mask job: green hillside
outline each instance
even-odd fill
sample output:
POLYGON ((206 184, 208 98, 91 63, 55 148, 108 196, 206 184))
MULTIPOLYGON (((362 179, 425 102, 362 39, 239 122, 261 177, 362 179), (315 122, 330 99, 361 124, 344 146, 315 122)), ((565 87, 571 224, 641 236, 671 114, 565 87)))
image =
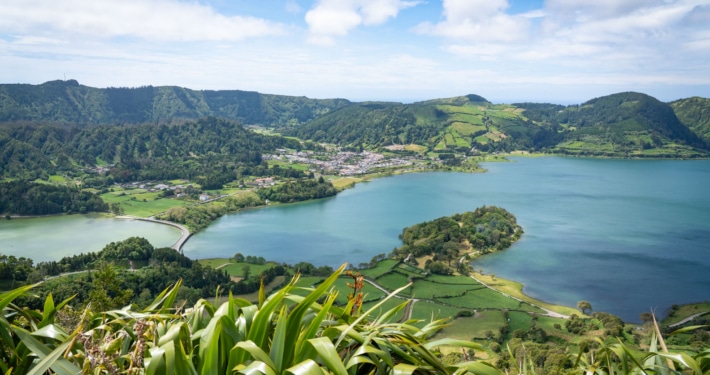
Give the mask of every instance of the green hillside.
POLYGON ((561 127, 562 140, 551 150, 558 153, 591 156, 656 157, 695 157, 707 155, 707 144, 695 134, 677 118, 671 106, 645 94, 630 92, 596 98, 579 105, 564 107, 546 104, 517 104, 516 106, 526 109, 524 115, 537 122, 561 127))
MULTIPOLYGON (((237 175, 253 173, 250 169, 261 166, 261 153, 283 147, 301 147, 298 141, 278 136, 268 136, 248 131, 235 122, 211 117, 175 125, 139 125, 131 126, 109 125, 97 127, 85 127, 54 125, 13 124, 0 127, 0 176, 33 180, 39 178, 46 180, 48 176, 60 173, 75 173, 79 170, 94 170, 96 166, 111 164, 115 166, 109 172, 96 175, 96 186, 103 186, 108 182, 187 178, 195 180, 206 186, 220 186, 224 182, 236 179, 237 175)), ((93 186, 95 181, 84 179, 84 186, 93 186)))
POLYGON ((39 85, 19 84, 0 84, 0 122, 34 121, 82 124, 151 123, 169 122, 174 119, 195 119, 212 116, 238 121, 246 125, 256 124, 267 126, 291 126, 306 122, 329 111, 349 105, 349 101, 342 99, 319 100, 302 97, 271 95, 239 90, 201 91, 173 86, 156 87, 150 86, 135 88, 111 88, 101 89, 81 85, 75 80, 62 81, 58 80, 39 85))
MULTIPOLYGON (((405 150, 432 155, 522 150, 584 156, 683 158, 707 157, 710 139, 710 100, 696 97, 665 104, 643 93, 626 92, 596 98, 579 105, 565 106, 543 103, 494 104, 477 95, 437 99, 408 104, 385 102, 352 103, 343 99, 318 100, 301 97, 270 95, 237 90, 199 91, 174 86, 102 89, 85 86, 72 80, 48 82, 40 85, 12 84, 0 85, 0 123, 56 123, 76 125, 99 124, 168 124, 212 116, 236 121, 245 125, 260 125, 292 136, 354 148, 405 150)), ((0 133, 0 144, 5 155, 32 155, 34 151, 21 144, 9 142, 15 137, 0 133)), ((54 150, 60 147, 50 134, 33 134, 36 142, 48 140, 41 148, 54 150)), ((51 169, 44 159, 27 158, 33 169, 51 169)), ((101 159, 109 161, 114 150, 106 149, 101 159)))
POLYGON ((416 144, 424 147, 419 149, 437 152, 466 152, 474 148, 486 150, 506 150, 518 148, 534 147, 535 139, 545 140, 550 129, 534 124, 521 115, 521 110, 511 105, 495 105, 476 95, 469 96, 433 100, 411 104, 389 103, 364 103, 354 105, 331 112, 287 133, 301 138, 352 146, 375 147, 416 144))
POLYGON ((697 97, 692 97, 685 99, 681 99, 670 103, 670 104, 679 120, 689 128, 694 133, 708 144, 710 144, 710 99, 697 97))

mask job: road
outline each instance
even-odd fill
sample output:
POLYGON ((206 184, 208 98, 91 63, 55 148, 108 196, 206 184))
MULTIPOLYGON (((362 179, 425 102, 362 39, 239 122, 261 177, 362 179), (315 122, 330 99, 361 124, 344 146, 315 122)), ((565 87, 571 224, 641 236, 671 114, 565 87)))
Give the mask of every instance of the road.
POLYGON ((710 312, 706 311, 704 312, 698 313, 690 316, 676 323, 667 326, 670 328, 674 328, 684 324, 696 318, 697 317, 710 313, 710 312))
POLYGON ((172 222, 164 220, 155 219, 154 217, 144 218, 136 217, 134 216, 125 215, 121 216, 117 216, 116 218, 123 219, 129 219, 138 220, 157 223, 171 226, 179 229, 182 234, 176 243, 171 246, 172 248, 181 253, 182 253, 182 247, 192 234, 187 228, 182 225, 172 222))

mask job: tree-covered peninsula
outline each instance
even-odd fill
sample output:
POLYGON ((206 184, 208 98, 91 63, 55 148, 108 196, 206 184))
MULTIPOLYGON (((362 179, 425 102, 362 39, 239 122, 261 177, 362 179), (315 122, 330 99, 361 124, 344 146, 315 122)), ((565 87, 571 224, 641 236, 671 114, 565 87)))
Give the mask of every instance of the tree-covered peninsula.
POLYGON ((504 209, 494 206, 483 206, 472 211, 441 218, 418 224, 405 228, 400 236, 403 245, 392 252, 393 257, 406 260, 416 266, 423 266, 434 273, 451 274, 455 270, 466 273, 469 257, 508 248, 512 243, 519 239, 523 232, 522 226, 518 225, 515 216, 504 209))

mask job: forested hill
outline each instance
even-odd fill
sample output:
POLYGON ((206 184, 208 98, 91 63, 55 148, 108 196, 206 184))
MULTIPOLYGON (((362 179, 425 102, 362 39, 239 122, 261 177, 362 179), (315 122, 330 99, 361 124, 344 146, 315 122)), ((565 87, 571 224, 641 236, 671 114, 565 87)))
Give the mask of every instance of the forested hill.
POLYGON ((61 172, 66 173, 82 169, 92 169, 96 166, 112 166, 108 172, 94 178, 111 181, 94 181, 90 178, 83 179, 84 186, 104 186, 113 182, 136 181, 141 180, 187 178, 206 186, 217 186, 245 175, 260 175, 263 171, 261 153, 283 147, 296 148, 303 147, 299 141, 278 136, 268 136, 249 131, 235 122, 211 117, 175 125, 145 125, 125 126, 115 125, 84 127, 45 124, 41 125, 15 124, 0 127, 0 176, 33 180, 39 178, 46 180, 47 176, 61 172))
POLYGON ((263 94, 255 92, 235 90, 213 91, 199 91, 175 86, 127 88, 95 88, 81 85, 75 80, 62 81, 58 80, 38 85, 20 84, 0 84, 0 122, 30 121, 35 122, 54 122, 80 124, 132 124, 168 122, 174 119, 195 119, 210 116, 234 120, 246 125, 254 124, 278 127, 291 126, 306 122, 335 109, 351 104, 346 99, 330 99, 320 100, 301 97, 263 94))
POLYGON ((673 108, 675 113, 681 122, 688 126, 694 133, 708 144, 710 144, 710 99, 698 97, 690 97, 692 98, 682 99, 669 103, 673 108))
POLYGON ((356 104, 328 113, 300 127, 287 130, 287 134, 320 142, 329 142, 358 147, 400 146, 421 152, 454 153, 485 151, 510 151, 517 150, 542 151, 587 156, 654 157, 687 158, 708 156, 708 142, 697 135, 709 127, 707 113, 700 111, 701 105, 695 102, 675 108, 683 108, 689 123, 680 122, 670 105, 644 94, 630 92, 611 95, 590 100, 580 105, 565 106, 552 104, 522 103, 511 105, 491 103, 477 95, 433 100, 410 104, 388 103, 368 103, 356 104), (690 123, 698 125, 692 128, 687 127, 690 123))

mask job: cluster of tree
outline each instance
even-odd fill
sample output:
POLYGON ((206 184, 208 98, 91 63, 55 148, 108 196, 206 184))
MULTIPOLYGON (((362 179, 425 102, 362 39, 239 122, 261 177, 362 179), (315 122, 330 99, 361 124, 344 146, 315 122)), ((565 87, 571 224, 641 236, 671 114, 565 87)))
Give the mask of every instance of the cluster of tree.
MULTIPOLYGON (((145 238, 133 237, 123 241, 113 242, 104 247, 101 251, 65 257, 59 261, 41 262, 35 268, 31 259, 0 255, 0 281, 6 290, 27 283, 33 283, 61 273, 83 271, 74 275, 71 283, 62 282, 60 278, 47 280, 37 289, 39 297, 43 297, 50 293, 57 299, 64 299, 75 295, 74 304, 84 304, 90 302, 102 309, 116 308, 132 302, 147 303, 159 293, 177 280, 183 280, 181 298, 194 302, 200 298, 214 296, 219 287, 224 292, 229 291, 240 294, 251 293, 257 291, 262 281, 268 284, 277 276, 286 275, 288 270, 284 265, 277 265, 268 269, 257 275, 252 275, 239 282, 233 282, 226 273, 192 260, 170 248, 154 248, 145 238)), ((39 300, 35 298, 28 298, 26 302, 29 306, 36 307, 39 300)))
POLYGON ((392 252, 392 256, 401 259, 412 257, 416 258, 427 255, 435 255, 428 266, 432 272, 447 273, 446 268, 451 267, 452 262, 456 262, 460 259, 462 250, 478 251, 484 253, 507 248, 522 235, 522 228, 518 225, 515 217, 505 209, 494 206, 483 206, 475 210, 418 224, 405 228, 400 236, 403 245, 392 252), (446 266, 440 262, 447 262, 446 266))
POLYGON ((75 187, 53 185, 37 183, 21 180, 0 182, 0 213, 22 215, 43 215, 67 213, 107 212, 109 207, 99 196, 87 191, 83 191, 75 187))
POLYGON ((245 256, 241 253, 235 253, 235 254, 231 259, 236 262, 245 262, 245 263, 261 265, 266 264, 266 259, 261 256, 257 256, 249 255, 245 256))
POLYGON ((337 191, 330 181, 325 181, 322 176, 317 179, 305 178, 298 179, 294 181, 281 183, 270 187, 258 190, 257 193, 261 199, 285 203, 295 202, 313 199, 318 199, 336 195, 337 191))
POLYGON ((181 119, 194 119, 211 116, 235 120, 247 124, 260 124, 273 127, 294 126, 308 121, 332 110, 350 105, 350 101, 343 99, 326 99, 322 100, 299 97, 263 94, 239 90, 199 91, 173 86, 158 87, 148 86, 134 88, 116 87, 101 89, 84 86, 73 80, 63 81, 57 80, 38 85, 18 84, 0 84, 0 121, 38 121, 85 124, 112 124, 163 123, 181 119))
POLYGON ((218 205, 196 205, 184 207, 171 207, 162 214, 157 216, 157 218, 183 224, 189 227, 192 232, 197 232, 205 228, 211 223, 218 218, 229 212, 234 212, 240 209, 259 206, 265 203, 257 194, 250 193, 227 197, 220 200, 222 204, 218 205))
POLYGON ((429 105, 389 103, 367 103, 351 106, 329 113, 306 124, 285 132, 303 139, 311 139, 318 142, 336 143, 343 145, 366 145, 370 147, 375 147, 393 144, 406 144, 413 143, 426 144, 430 138, 435 137, 446 126, 445 115, 437 111, 435 105, 429 105))
POLYGON ((17 257, 13 255, 7 256, 9 255, 0 254, 0 285, 2 285, 4 289, 9 289, 14 288, 16 284, 21 285, 25 282, 34 270, 33 265, 33 260, 25 257, 17 257))
POLYGON ((112 183, 145 180, 166 180, 178 178, 197 180, 212 188, 219 188, 224 182, 238 179, 245 175, 281 173, 288 174, 288 171, 272 170, 261 160, 261 153, 279 148, 302 148, 300 141, 279 136, 270 136, 254 133, 233 122, 210 117, 173 125, 152 125, 87 127, 27 124, 17 124, 0 127, 0 145, 4 145, 0 154, 0 174, 7 176, 32 180, 63 171, 75 172, 96 166, 99 160, 113 165, 105 175, 90 174, 85 180, 88 185, 99 187, 112 183))

